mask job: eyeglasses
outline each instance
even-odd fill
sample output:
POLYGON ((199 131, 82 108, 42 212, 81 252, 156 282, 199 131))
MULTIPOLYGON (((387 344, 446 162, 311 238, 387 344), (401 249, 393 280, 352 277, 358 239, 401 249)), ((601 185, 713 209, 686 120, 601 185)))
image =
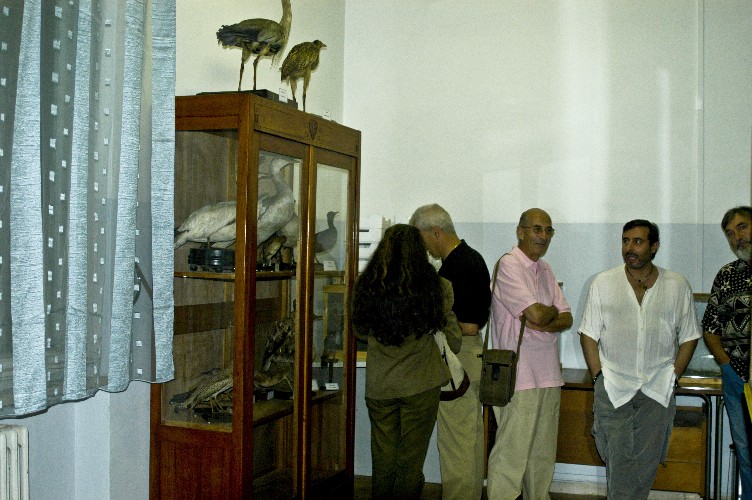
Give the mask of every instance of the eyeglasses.
POLYGON ((553 237, 555 233, 555 229, 551 227, 543 228, 542 226, 537 225, 533 226, 519 226, 526 229, 532 229, 533 231, 536 235, 540 235, 544 233, 544 231, 547 236, 553 237))

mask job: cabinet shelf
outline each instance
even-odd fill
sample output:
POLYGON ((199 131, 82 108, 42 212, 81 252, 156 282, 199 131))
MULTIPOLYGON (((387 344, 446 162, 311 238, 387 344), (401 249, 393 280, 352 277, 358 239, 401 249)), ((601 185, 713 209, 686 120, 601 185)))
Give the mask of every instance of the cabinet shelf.
MULTIPOLYGON (((201 279, 222 281, 226 281, 230 282, 235 280, 235 272, 226 272, 220 273, 205 271, 174 271, 174 277, 179 278, 201 279)), ((295 271, 257 271, 256 276, 256 280, 279 280, 295 278, 295 271)))
MULTIPOLYGON (((266 401, 257 401, 254 406, 254 412, 253 421, 255 425, 263 425, 274 421, 287 415, 292 415, 294 408, 292 400, 273 400, 266 401)), ((334 391, 319 391, 311 397, 313 405, 335 400, 342 397, 342 391, 336 390, 334 391)))

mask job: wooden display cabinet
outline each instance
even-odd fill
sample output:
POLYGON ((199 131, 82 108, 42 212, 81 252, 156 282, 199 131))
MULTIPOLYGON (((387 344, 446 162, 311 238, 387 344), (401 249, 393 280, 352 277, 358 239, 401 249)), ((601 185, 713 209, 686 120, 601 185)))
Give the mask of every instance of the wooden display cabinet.
POLYGON ((344 304, 349 299, 357 269, 357 253, 360 132, 246 92, 176 97, 175 222, 187 231, 176 232, 174 271, 174 342, 175 379, 152 388, 150 498, 308 498, 334 491, 345 497, 352 491, 353 476, 355 373, 355 342, 345 327, 341 328, 340 381, 336 389, 314 390, 313 381, 324 376, 320 361, 325 337, 322 322, 326 292, 335 284, 344 304))

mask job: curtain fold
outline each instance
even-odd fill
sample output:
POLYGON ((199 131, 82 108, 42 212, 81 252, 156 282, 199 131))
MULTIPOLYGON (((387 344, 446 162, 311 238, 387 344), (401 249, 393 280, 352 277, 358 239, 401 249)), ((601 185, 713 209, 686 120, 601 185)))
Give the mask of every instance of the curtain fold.
POLYGON ((175 46, 175 0, 81 0, 64 2, 4 0, 0 3, 0 198, 0 418, 28 414, 65 401, 89 397, 99 390, 122 391, 133 380, 162 382, 173 378, 172 343, 173 313, 172 303, 175 46))

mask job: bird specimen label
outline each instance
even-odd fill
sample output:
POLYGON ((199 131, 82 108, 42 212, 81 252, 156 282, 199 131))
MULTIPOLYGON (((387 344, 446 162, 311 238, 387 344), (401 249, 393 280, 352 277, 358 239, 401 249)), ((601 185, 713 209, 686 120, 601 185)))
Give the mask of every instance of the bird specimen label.
POLYGON ((336 264, 333 260, 324 260, 323 262, 322 260, 323 267, 325 271, 337 271, 336 264))
POLYGON ((329 391, 339 390, 339 386, 338 383, 332 383, 334 382, 330 383, 326 383, 325 385, 325 389, 329 391))

